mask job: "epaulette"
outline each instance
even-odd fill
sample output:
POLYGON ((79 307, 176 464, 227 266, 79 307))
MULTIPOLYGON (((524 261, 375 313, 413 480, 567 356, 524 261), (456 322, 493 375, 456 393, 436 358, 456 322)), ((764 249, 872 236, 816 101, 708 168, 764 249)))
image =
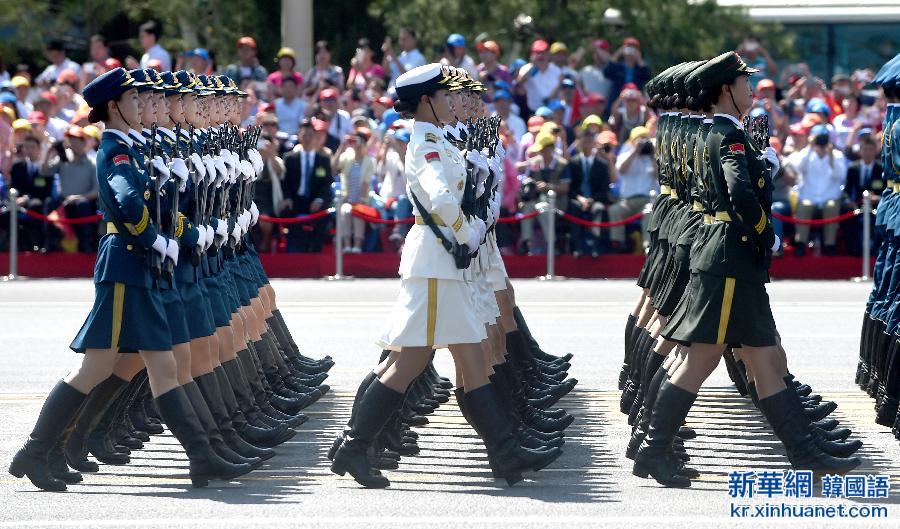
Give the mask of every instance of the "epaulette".
POLYGON ((426 133, 425 136, 425 141, 427 142, 438 143, 439 138, 436 134, 432 133, 426 133))

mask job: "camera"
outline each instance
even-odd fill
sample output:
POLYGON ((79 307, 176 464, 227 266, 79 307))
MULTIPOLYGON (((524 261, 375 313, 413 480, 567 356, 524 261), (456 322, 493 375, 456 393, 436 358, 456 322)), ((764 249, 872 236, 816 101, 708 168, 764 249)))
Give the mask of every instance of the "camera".
POLYGON ((641 140, 637 147, 638 153, 642 155, 652 155, 654 152, 654 147, 651 141, 647 140, 641 140))

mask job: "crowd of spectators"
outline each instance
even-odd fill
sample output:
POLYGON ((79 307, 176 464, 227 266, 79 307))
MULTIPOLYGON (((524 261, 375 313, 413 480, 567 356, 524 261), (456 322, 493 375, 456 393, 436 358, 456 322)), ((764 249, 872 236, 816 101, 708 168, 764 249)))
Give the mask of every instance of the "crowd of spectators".
MULTIPOLYGON (((438 52, 427 56, 420 51, 415 30, 407 27, 378 46, 362 37, 347 69, 333 63, 328 41, 315 42, 314 66, 299 72, 295 51, 285 46, 273 57, 261 57, 251 35, 236 40, 237 63, 216 65, 215 54, 201 47, 173 54, 160 46, 161 26, 151 21, 140 27, 141 57, 113 57, 103 35, 91 37, 87 63, 77 64, 60 42, 50 43, 44 52, 49 65, 39 73, 23 67, 0 73, 0 191, 5 202, 10 186, 19 190, 18 206, 57 219, 90 216, 96 212, 95 151, 101 131, 89 122, 79 89, 101 72, 118 66, 225 73, 250 93, 244 108, 244 124, 263 127, 259 148, 266 166, 255 193, 261 214, 276 217, 296 217, 326 210, 340 197, 346 252, 399 251, 408 226, 368 223, 354 213, 385 219, 409 218, 412 208, 406 196, 403 163, 411 125, 393 110, 393 83, 404 71, 433 60, 463 68, 485 83, 484 102, 502 119, 501 134, 508 158, 503 163, 502 216, 525 214, 544 207, 554 189, 557 208, 588 221, 621 221, 644 211, 658 189, 655 144, 656 114, 645 105, 644 85, 662 65, 649 66, 644 58, 653 54, 632 36, 615 43, 601 37, 571 51, 566 43, 538 39, 529 44, 527 58, 511 57, 492 39, 469 42, 465 36, 452 33, 438 52)), ((780 68, 758 38, 746 38, 737 49, 747 62, 762 71, 754 77, 755 103, 750 115, 769 117, 771 142, 784 160, 775 188, 775 212, 804 219, 831 217, 860 206, 863 190, 870 190, 876 201, 884 186, 879 157, 884 99, 869 87, 871 69, 833 77, 828 83, 812 74, 803 62, 780 68)), ((556 252, 589 255, 641 252, 642 220, 604 229, 557 221, 556 252)), ((812 247, 824 254, 861 252, 861 223, 858 218, 814 229, 776 221, 777 229, 794 253, 802 256, 812 247)), ((20 249, 40 251, 95 251, 98 227, 90 224, 72 226, 21 217, 20 249)), ((255 234, 261 251, 320 252, 332 241, 333 215, 306 224, 280 225, 260 221, 255 234)), ((521 254, 546 253, 546 216, 497 226, 501 251, 521 254)), ((0 216, 0 232, 8 227, 8 214, 0 216)))

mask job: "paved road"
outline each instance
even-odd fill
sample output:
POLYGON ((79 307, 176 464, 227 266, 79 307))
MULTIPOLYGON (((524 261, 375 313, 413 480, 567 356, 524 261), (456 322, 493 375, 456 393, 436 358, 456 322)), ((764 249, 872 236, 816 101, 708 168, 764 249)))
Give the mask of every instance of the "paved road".
MULTIPOLYGON (((0 527, 140 527, 400 527, 622 527, 626 525, 681 527, 760 527, 760 521, 744 522, 729 518, 728 471, 786 468, 782 448, 757 411, 731 387, 723 367, 710 378, 688 420, 701 436, 688 444, 693 463, 703 474, 691 490, 667 490, 632 476, 623 452, 630 430, 618 409, 616 378, 622 355, 622 324, 637 292, 631 281, 516 282, 519 301, 534 331, 549 352, 575 352, 571 374, 581 380, 577 389, 559 403, 578 416, 567 437, 565 453, 552 467, 511 489, 490 479, 483 448, 452 403, 442 406, 421 431, 422 455, 402 460, 401 471, 389 472, 393 487, 382 491, 360 490, 352 481, 329 474, 325 452, 335 432, 345 423, 355 385, 378 358, 373 339, 379 335, 397 288, 396 281, 362 280, 337 283, 318 281, 275 281, 279 304, 300 346, 311 355, 331 354, 337 362, 329 380, 334 391, 308 410, 311 420, 266 466, 245 479, 216 488, 190 489, 185 458, 170 435, 158 436, 126 466, 107 466, 64 494, 36 493, 27 482, 0 475, 0 527)), ((874 424, 871 400, 852 385, 862 308, 869 285, 840 282, 778 282, 769 287, 776 317, 794 372, 823 396, 839 403, 837 416, 864 440, 862 472, 899 475, 900 445, 887 430, 874 424)), ((0 462, 7 463, 32 426, 46 390, 78 360, 66 347, 90 307, 93 286, 87 281, 34 281, 0 285, 0 462)), ((879 501, 888 508, 889 521, 817 519, 809 527, 900 527, 895 480, 892 498, 879 501)), ((439 371, 453 374, 449 354, 438 355, 439 371)), ((806 526, 804 522, 767 520, 762 525, 806 526)), ((816 497, 804 505, 836 505, 835 501, 816 497)), ((763 500, 744 500, 759 506, 763 500)))

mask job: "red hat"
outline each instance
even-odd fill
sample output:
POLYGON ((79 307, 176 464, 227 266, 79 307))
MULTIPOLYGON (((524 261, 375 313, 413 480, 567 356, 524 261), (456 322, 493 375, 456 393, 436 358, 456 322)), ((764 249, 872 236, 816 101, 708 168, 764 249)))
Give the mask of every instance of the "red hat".
POLYGON ((49 102, 54 105, 58 104, 58 100, 56 96, 52 92, 48 91, 44 91, 40 93, 38 100, 45 100, 49 102))
POLYGON ((328 129, 328 122, 314 117, 310 120, 314 130, 318 132, 325 131, 328 129))
POLYGON ((248 36, 244 36, 237 40, 237 49, 243 46, 247 46, 257 50, 257 43, 252 37, 248 36))
POLYGON ((765 78, 758 81, 757 86, 757 90, 770 89, 775 89, 775 85, 774 81, 770 79, 765 78))
POLYGON ((338 99, 338 92, 333 88, 327 88, 320 91, 318 98, 319 101, 330 99, 338 99))
POLYGON ((590 92, 583 96, 582 95, 581 104, 586 105, 606 103, 606 97, 599 93, 590 92))
POLYGON ((492 52, 496 55, 500 56, 500 47, 495 41, 491 40, 487 40, 477 45, 477 49, 480 51, 484 51, 484 50, 492 52))
POLYGON ((541 53, 546 51, 549 49, 549 45, 546 40, 538 39, 533 42, 530 49, 531 53, 541 53))
POLYGON ((611 49, 611 45, 607 39, 600 38, 593 41, 593 45, 595 48, 602 49, 609 51, 611 49))
POLYGON ((390 107, 393 106, 394 102, 389 96, 380 96, 374 101, 377 103, 382 105, 386 107, 390 107))
POLYGON ((635 83, 631 82, 623 85, 622 90, 639 90, 637 85, 635 83))
POLYGON ((76 74, 72 69, 66 69, 60 72, 56 80, 57 84, 63 84, 67 83, 76 84, 78 83, 78 78, 76 74))
POLYGON ((103 63, 105 70, 112 70, 116 68, 123 66, 120 61, 114 58, 107 58, 103 63))
POLYGON ((624 39, 623 44, 625 46, 632 46, 638 48, 640 48, 640 41, 636 38, 632 37, 628 37, 624 39))
POLYGON ((276 109, 276 107, 274 103, 266 103, 261 105, 259 109, 259 113, 274 113, 276 109))
POLYGON ((46 124, 47 122, 47 117, 43 112, 39 111, 32 111, 28 116, 28 121, 33 124, 37 123, 46 124))
POLYGON ((795 123, 789 127, 790 134, 795 135, 802 135, 804 136, 808 134, 810 129, 801 123, 795 123))
POLYGON ((162 73, 163 69, 161 61, 160 61, 156 59, 150 59, 147 63, 147 68, 156 70, 157 72, 162 73))
POLYGON ((540 130, 544 123, 545 123, 545 119, 542 117, 536 115, 529 118, 527 124, 529 132, 535 133, 540 130))

